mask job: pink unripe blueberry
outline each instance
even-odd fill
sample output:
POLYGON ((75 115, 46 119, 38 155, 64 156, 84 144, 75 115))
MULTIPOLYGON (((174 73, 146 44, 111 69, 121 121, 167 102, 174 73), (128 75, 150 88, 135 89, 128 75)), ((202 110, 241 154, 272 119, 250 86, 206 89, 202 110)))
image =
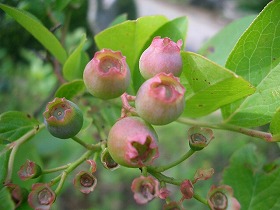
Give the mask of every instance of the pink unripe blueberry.
POLYGON ((148 122, 155 125, 164 125, 169 123, 177 119, 183 112, 185 103, 184 98, 185 89, 180 83, 178 78, 175 77, 171 74, 161 73, 157 75, 144 82, 139 89, 135 101, 135 107, 137 112, 139 116, 148 122))
POLYGON ((130 71, 128 66, 126 62, 126 57, 122 55, 120 51, 113 51, 109 49, 104 49, 95 53, 93 58, 86 66, 83 75, 84 82, 87 89, 93 96, 103 99, 110 99, 115 98, 121 96, 125 92, 129 85, 130 81, 130 71))
POLYGON ((81 130, 83 123, 83 116, 82 112, 78 106, 74 103, 70 101, 65 98, 55 98, 55 99, 47 104, 45 112, 43 113, 45 125, 48 130, 53 136, 63 139, 65 139, 73 137, 81 130))
POLYGON ((170 38, 165 38, 155 37, 150 45, 142 54, 139 61, 139 68, 142 76, 146 79, 148 79, 159 73, 163 72, 167 73, 171 73, 175 76, 179 77, 182 71, 182 59, 180 53, 180 49, 183 43, 182 40, 178 40, 177 43, 173 42, 170 38))
POLYGON ((152 164, 153 160, 159 156, 158 151, 157 139, 157 135, 154 129, 150 125, 140 118, 136 117, 125 117, 114 124, 109 133, 107 142, 108 150, 112 157, 115 162, 121 165, 128 167, 137 167, 137 168, 145 166, 152 164))

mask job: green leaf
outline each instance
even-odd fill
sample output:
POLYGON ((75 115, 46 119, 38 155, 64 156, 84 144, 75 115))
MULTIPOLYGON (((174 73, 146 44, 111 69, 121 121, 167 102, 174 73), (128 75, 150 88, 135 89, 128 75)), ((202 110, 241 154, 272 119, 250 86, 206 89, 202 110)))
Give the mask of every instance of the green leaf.
POLYGON ((226 65, 227 68, 232 70, 252 83, 256 88, 256 93, 245 99, 224 107, 222 110, 224 119, 226 123, 230 123, 248 127, 258 126, 263 125, 269 122, 276 110, 280 106, 279 81, 280 77, 279 72, 280 68, 279 64, 280 60, 280 52, 279 48, 280 44, 280 0, 275 0, 268 4, 241 37, 235 46, 228 59, 226 65))
POLYGON ((55 36, 37 20, 33 18, 30 14, 25 11, 21 10, 2 4, 0 4, 0 8, 6 12, 7 14, 11 16, 22 26, 48 50, 52 55, 56 57, 59 62, 63 64, 66 60, 67 56, 67 54, 65 50, 55 36))
POLYGON ((258 126, 263 125, 271 121, 272 117, 280 105, 280 86, 279 82, 280 78, 280 64, 273 69, 272 69, 268 75, 262 81, 256 88, 256 92, 250 96, 238 103, 238 107, 234 104, 229 107, 226 107, 223 111, 223 115, 226 116, 225 122, 239 125, 247 127, 254 127, 258 126))
POLYGON ((238 76, 232 72, 216 64, 200 55, 194 53, 188 52, 182 52, 183 66, 183 73, 188 81, 186 88, 186 107, 183 115, 190 117, 198 117, 206 115, 218 109, 222 106, 249 95, 253 93, 255 89, 251 85, 251 84, 242 78, 238 76))
POLYGON ((56 0, 55 3, 55 8, 60 11, 64 9, 71 1, 72 0, 56 0))
POLYGON ((10 193, 7 187, 3 187, 0 191, 0 209, 7 210, 11 210, 15 209, 15 206, 10 194, 10 193))
POLYGON ((280 108, 278 108, 276 112, 273 116, 270 124, 270 131, 275 139, 275 136, 277 139, 280 139, 280 108))
POLYGON ((213 37, 206 42, 198 52, 200 54, 215 62, 220 65, 224 66, 229 55, 236 43, 240 37, 249 26, 252 22, 256 16, 255 15, 251 15, 251 16, 244 17, 232 22, 232 23, 226 26, 213 37))
POLYGON ((0 177, 0 188, 2 188, 7 174, 8 164, 8 162, 11 150, 7 150, 7 147, 4 145, 0 145, 0 172, 1 170, 0 177))
POLYGON ((70 100, 75 96, 80 93, 84 92, 85 90, 85 86, 83 80, 73 80, 73 81, 66 83, 60 86, 58 90, 56 91, 55 96, 61 98, 65 97, 66 99, 70 100))
POLYGON ((25 134, 30 131, 37 128, 39 124, 39 122, 28 114, 16 111, 7 111, 9 112, 2 113, 0 116, 0 141, 1 145, 4 141, 12 142, 18 139, 25 134))
POLYGON ((133 69, 138 65, 138 61, 142 52, 144 45, 153 38, 152 36, 156 30, 157 30, 166 23, 169 22, 167 18, 163 16, 149 16, 145 17, 142 17, 136 20, 130 21, 130 20, 107 29, 101 32, 95 36, 95 41, 99 49, 107 48, 116 51, 121 51, 124 56, 126 56, 126 60, 130 68, 133 80, 131 86, 136 89, 138 85, 138 80, 144 80, 140 76, 138 69, 133 69), (133 75, 136 74, 136 76, 133 75))
POLYGON ((65 63, 63 67, 63 72, 64 78, 68 80, 69 81, 76 79, 84 78, 83 77, 83 71, 85 66, 81 66, 81 62, 82 56, 83 51, 82 50, 84 45, 86 41, 86 35, 84 34, 81 39, 81 41, 77 48, 76 48, 68 58, 65 63))
POLYGON ((230 160, 230 164, 228 168, 224 171, 223 178, 223 182, 228 185, 232 187, 234 191, 234 195, 241 204, 242 209, 251 210, 261 209, 262 210, 276 210, 280 209, 280 199, 279 195, 280 183, 280 167, 277 168, 267 173, 261 170, 260 169, 262 165, 257 152, 254 144, 248 144, 237 151, 233 154, 230 160))

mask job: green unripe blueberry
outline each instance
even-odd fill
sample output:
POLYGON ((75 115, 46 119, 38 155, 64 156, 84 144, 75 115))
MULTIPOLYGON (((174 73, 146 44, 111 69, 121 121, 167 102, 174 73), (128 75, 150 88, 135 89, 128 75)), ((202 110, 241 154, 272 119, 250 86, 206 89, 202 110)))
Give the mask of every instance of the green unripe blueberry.
POLYGON ((44 118, 44 122, 49 132, 54 136, 58 138, 65 139, 73 137, 80 131, 83 125, 83 116, 82 112, 76 104, 64 98, 55 98, 55 99, 47 104, 45 112, 43 114, 44 118))

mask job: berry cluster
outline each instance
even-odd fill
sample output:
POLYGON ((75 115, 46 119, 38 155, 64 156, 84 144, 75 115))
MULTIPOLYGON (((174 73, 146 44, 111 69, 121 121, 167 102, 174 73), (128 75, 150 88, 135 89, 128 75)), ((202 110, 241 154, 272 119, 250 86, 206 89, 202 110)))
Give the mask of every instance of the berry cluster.
MULTIPOLYGON (((180 51, 182 40, 175 42, 168 38, 155 37, 150 45, 142 54, 139 61, 140 72, 145 80, 138 90, 136 96, 127 94, 130 85, 131 75, 125 56, 120 52, 106 49, 96 52, 93 58, 85 67, 83 77, 85 86, 90 94, 97 98, 107 100, 120 97, 122 101, 121 117, 111 128, 108 135, 100 144, 91 145, 85 143, 76 136, 82 128, 84 119, 82 112, 78 106, 65 98, 56 98, 48 104, 43 114, 46 127, 53 136, 63 139, 71 138, 87 148, 88 152, 70 166, 65 166, 64 176, 85 160, 91 165, 89 171, 81 171, 77 173, 73 181, 74 186, 83 193, 87 194, 93 191, 97 183, 97 178, 93 175, 96 170, 95 156, 94 160, 88 159, 94 152, 99 152, 103 166, 110 170, 115 170, 121 166, 133 168, 140 168, 142 172, 141 176, 133 180, 131 187, 135 200, 139 204, 144 204, 156 197, 167 200, 164 209, 180 209, 182 201, 194 197, 194 184, 199 180, 206 180, 214 174, 213 169, 205 170, 198 170, 193 179, 176 181, 160 173, 178 164, 194 153, 206 147, 213 138, 213 133, 211 129, 196 127, 190 128, 188 132, 190 151, 181 159, 175 163, 160 167, 152 166, 154 160, 159 157, 158 136, 152 125, 165 125, 174 121, 183 113, 185 106, 185 88, 180 82, 179 77, 182 71, 182 62, 180 51), (166 187, 166 182, 180 186, 182 199, 178 202, 168 200, 170 192, 166 187)), ((33 186, 28 198, 29 205, 37 209, 49 209, 54 201, 59 188, 54 193, 50 187, 58 181, 54 179, 49 184, 38 183, 33 186)), ((222 209, 227 208, 230 202, 238 206, 234 199, 228 200, 232 194, 231 190, 226 186, 211 189, 208 196, 208 205, 214 209, 219 208, 219 199, 223 199, 222 209)), ((18 174, 22 180, 38 177, 45 172, 36 164, 28 160, 20 169, 18 174)), ((60 184, 65 180, 61 179, 60 184)))

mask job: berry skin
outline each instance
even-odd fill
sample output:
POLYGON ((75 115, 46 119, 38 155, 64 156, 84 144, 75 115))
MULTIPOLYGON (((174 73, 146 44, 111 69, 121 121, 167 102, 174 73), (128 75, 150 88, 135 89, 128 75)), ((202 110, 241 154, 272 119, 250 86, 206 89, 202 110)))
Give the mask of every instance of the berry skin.
POLYGON ((135 105, 136 111, 139 116, 151 124, 156 125, 164 125, 170 123, 178 118, 182 113, 184 109, 185 103, 184 98, 185 88, 180 84, 179 79, 170 74, 160 73, 148 80, 143 83, 139 89, 135 101, 135 105))
POLYGON ((43 114, 46 127, 50 133, 54 136, 58 138, 65 139, 73 137, 80 131, 83 125, 83 116, 82 112, 77 105, 70 101, 64 98, 55 98, 54 100, 48 103, 46 107, 46 111, 43 114))
POLYGON ((139 61, 139 67, 141 75, 146 79, 150 78, 161 72, 167 73, 171 73, 175 76, 179 77, 182 71, 182 59, 180 53, 180 49, 182 46, 182 40, 180 40, 176 43, 169 38, 161 38, 158 36, 153 39, 151 44, 142 54, 139 61))
POLYGON ((159 156, 158 151, 157 139, 157 135, 151 125, 150 125, 140 118, 136 117, 125 117, 114 124, 109 133, 107 142, 108 150, 111 156, 115 162, 123 166, 135 168, 146 166, 152 164, 153 160, 159 156))
POLYGON ((86 87, 90 94, 98 98, 105 99, 111 99, 116 98, 120 96, 125 92, 129 85, 130 81, 130 71, 128 66, 126 62, 126 57, 122 55, 120 51, 113 51, 109 49, 104 49, 95 53, 93 58, 86 66, 83 75, 84 82, 86 87))

